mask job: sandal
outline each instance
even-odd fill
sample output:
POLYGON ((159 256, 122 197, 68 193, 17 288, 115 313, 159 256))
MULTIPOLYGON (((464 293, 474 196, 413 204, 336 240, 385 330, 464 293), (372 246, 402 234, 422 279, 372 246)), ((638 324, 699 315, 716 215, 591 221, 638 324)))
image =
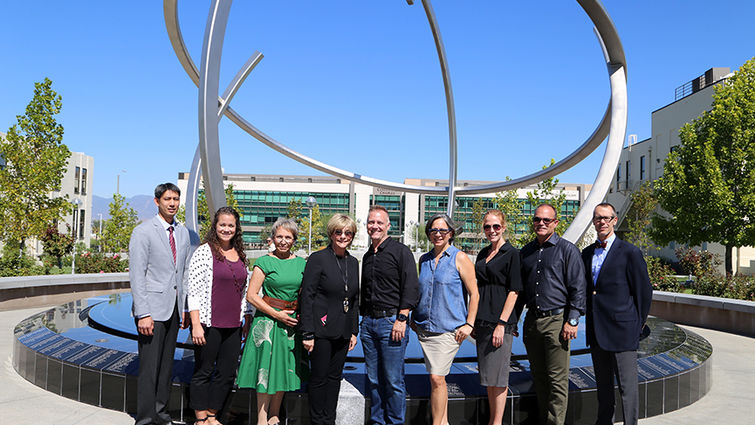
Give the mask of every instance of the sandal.
POLYGON ((206 420, 210 420, 208 419, 213 418, 213 421, 214 423, 218 425, 222 425, 223 424, 215 419, 214 418, 216 418, 216 414, 208 414, 207 418, 204 419, 206 420))
POLYGON ((209 419, 206 417, 204 418, 200 418, 202 419, 197 418, 194 423, 195 425, 199 425, 201 421, 202 422, 205 422, 209 419))

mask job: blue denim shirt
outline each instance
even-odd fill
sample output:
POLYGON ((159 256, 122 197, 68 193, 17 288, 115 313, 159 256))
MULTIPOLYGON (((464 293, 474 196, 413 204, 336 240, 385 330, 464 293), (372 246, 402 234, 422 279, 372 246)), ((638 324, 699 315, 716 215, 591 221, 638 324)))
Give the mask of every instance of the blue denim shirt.
POLYGON ((460 250, 451 244, 441 256, 436 267, 434 259, 433 250, 425 254, 419 259, 420 269, 419 275, 420 299, 417 307, 412 314, 412 319, 420 328, 428 332, 439 333, 451 332, 466 322, 467 311, 462 280, 456 266, 456 257, 460 250))

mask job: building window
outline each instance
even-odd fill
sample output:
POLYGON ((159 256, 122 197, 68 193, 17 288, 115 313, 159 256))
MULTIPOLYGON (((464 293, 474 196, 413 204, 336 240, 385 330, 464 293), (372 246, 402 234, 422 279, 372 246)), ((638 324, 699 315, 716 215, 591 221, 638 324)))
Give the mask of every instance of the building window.
POLYGON ((74 191, 75 195, 80 193, 79 187, 80 182, 81 168, 77 166, 75 167, 74 186, 74 191))
POLYGON ((628 190, 630 185, 631 169, 631 161, 627 159, 625 166, 625 173, 626 189, 628 190))
POLYGON ((77 227, 78 219, 77 221, 78 215, 78 210, 74 208, 73 213, 72 222, 72 236, 75 240, 76 239, 77 231, 77 227))
POLYGON ((620 184, 621 176, 621 166, 617 167, 616 176, 616 190, 617 192, 621 190, 620 184))
POLYGON ((79 239, 83 239, 84 237, 85 223, 85 210, 81 209, 79 213, 79 239))
POLYGON ((646 176, 645 177, 646 169, 646 165, 645 156, 641 156, 640 159, 640 180, 645 180, 646 176))
POLYGON ((87 192, 87 169, 83 167, 81 177, 81 194, 86 196, 87 192))

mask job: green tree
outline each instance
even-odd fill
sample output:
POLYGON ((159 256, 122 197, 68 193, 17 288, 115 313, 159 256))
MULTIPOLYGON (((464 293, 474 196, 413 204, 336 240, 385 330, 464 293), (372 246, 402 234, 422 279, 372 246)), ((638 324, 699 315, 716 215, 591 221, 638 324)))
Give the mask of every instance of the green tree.
POLYGON ((303 204, 301 200, 292 198, 288 203, 286 217, 293 219, 296 223, 299 230, 299 235, 296 242, 292 248, 292 252, 306 247, 306 239, 308 235, 305 234, 304 223, 304 218, 302 215, 303 204))
POLYGON ((65 197, 50 196, 50 194, 61 189, 61 181, 65 171, 70 152, 62 141, 64 129, 55 119, 62 106, 62 99, 51 87, 52 81, 46 78, 42 83, 35 83, 34 94, 23 115, 17 115, 17 123, 10 127, 5 138, 0 141, 0 156, 6 161, 6 165, 0 171, 0 240, 16 245, 23 251, 27 239, 34 237, 42 237, 47 229, 63 218, 71 211, 72 207, 65 197))
POLYGON ((109 218, 104 221, 102 234, 100 237, 100 246, 103 252, 112 253, 116 253, 127 252, 131 234, 133 230, 139 222, 137 213, 134 209, 130 207, 124 196, 119 194, 114 194, 113 199, 109 204, 109 218))
POLYGON ((652 219, 653 226, 652 238, 659 243, 666 244, 674 241, 698 246, 704 242, 716 242, 725 246, 725 269, 728 275, 733 271, 732 248, 748 245, 755 245, 755 57, 748 61, 729 79, 716 87, 713 97, 712 109, 681 128, 680 133, 681 145, 679 149, 670 153, 664 166, 664 173, 655 186, 660 207, 668 214, 655 214, 652 219))
MULTIPOLYGON (((311 244, 312 250, 316 250, 327 245, 328 241, 326 225, 323 221, 323 218, 318 205, 315 205, 312 209, 312 221, 313 225, 311 230, 312 240, 311 244)), ((298 240, 302 241, 300 246, 304 248, 309 246, 308 238, 309 238, 310 225, 309 214, 302 219, 302 224, 299 228, 299 236, 298 240)))
POLYGON ((472 205, 471 217, 472 221, 472 229, 470 229, 474 235, 474 248, 478 251, 480 250, 484 239, 484 235, 481 230, 482 222, 486 211, 485 204, 484 200, 480 197, 475 199, 472 205))
MULTIPOLYGON (((519 199, 517 189, 497 192, 494 201, 495 206, 503 213, 507 223, 506 239, 516 247, 521 247, 520 239, 517 233, 517 229, 526 231, 528 227, 522 212, 523 206, 523 202, 519 199)), ((507 175, 506 181, 512 180, 507 175)))
POLYGON ((44 235, 41 239, 44 253, 56 259, 57 267, 63 269, 62 258, 73 251, 73 238, 65 233, 61 233, 56 226, 51 226, 46 231, 44 235))
POLYGON ((16 244, 9 242, 2 247, 2 255, 0 255, 0 277, 41 275, 44 274, 44 267, 35 264, 35 259, 29 255, 16 244))
MULTIPOLYGON (((563 215, 562 211, 566 201, 566 192, 562 189, 558 189, 559 179, 552 177, 538 183, 535 189, 526 192, 526 201, 520 200, 516 189, 498 192, 494 200, 496 207, 505 215, 507 222, 507 238, 515 247, 520 247, 536 238, 532 229, 531 218, 524 214, 524 208, 528 203, 533 209, 543 203, 548 203, 554 206, 559 217, 559 224, 555 230, 560 236, 566 230, 573 220, 573 215, 563 215)), ((545 169, 555 164, 555 160, 551 158, 550 163, 541 168, 545 169)), ((510 177, 506 177, 507 182, 510 177)))
POLYGON ((626 236, 626 240, 631 243, 640 248, 646 257, 650 249, 655 247, 650 237, 651 220, 653 211, 655 210, 658 204, 651 182, 646 181, 635 191, 631 195, 631 206, 625 217, 627 222, 628 232, 626 236))

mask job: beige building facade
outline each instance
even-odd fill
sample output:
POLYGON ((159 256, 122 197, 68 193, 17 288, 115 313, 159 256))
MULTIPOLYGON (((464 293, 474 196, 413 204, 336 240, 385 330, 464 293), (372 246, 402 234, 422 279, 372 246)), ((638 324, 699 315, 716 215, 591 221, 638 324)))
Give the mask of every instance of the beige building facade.
MULTIPOLYGON (((651 137, 640 141, 630 135, 627 145, 622 151, 619 164, 606 200, 616 206, 619 216, 617 233, 627 232, 627 223, 623 220, 631 209, 630 195, 644 183, 659 178, 662 174, 668 154, 680 145, 679 131, 681 127, 711 109, 715 87, 732 75, 729 68, 711 68, 700 76, 677 88, 675 92, 675 101, 656 110, 651 113, 651 137)), ((751 247, 734 248, 733 259, 735 273, 753 274, 755 270, 755 249, 751 247)), ((705 243, 694 248, 711 251, 724 259, 725 247, 716 243, 705 243)), ((668 246, 660 248, 655 254, 671 260, 676 260, 675 249, 679 246, 673 243, 668 246)))

